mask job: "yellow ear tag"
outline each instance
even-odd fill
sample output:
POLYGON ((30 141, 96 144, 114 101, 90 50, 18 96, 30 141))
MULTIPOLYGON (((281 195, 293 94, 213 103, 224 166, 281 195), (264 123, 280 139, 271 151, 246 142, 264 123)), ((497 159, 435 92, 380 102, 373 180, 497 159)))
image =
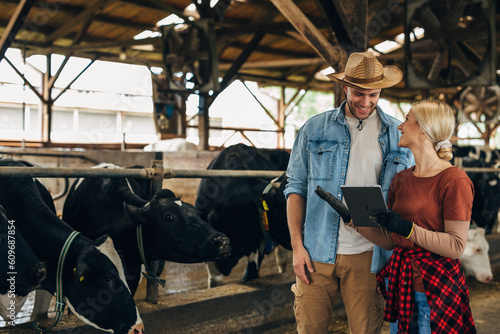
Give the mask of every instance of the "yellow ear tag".
POLYGON ((84 275, 80 276, 79 280, 80 282, 84 280, 84 276, 82 276, 84 275))
POLYGON ((265 200, 262 200, 262 204, 265 211, 269 211, 269 209, 265 200))

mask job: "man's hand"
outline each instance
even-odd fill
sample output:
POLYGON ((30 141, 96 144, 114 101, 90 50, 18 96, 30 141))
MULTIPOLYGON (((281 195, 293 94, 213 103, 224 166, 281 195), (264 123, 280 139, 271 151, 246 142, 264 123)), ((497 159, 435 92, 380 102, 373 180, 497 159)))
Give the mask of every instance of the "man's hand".
POLYGON ((326 191, 319 186, 316 187, 318 188, 314 191, 317 195, 328 203, 329 203, 332 208, 341 216, 345 224, 348 224, 351 220, 351 216, 348 209, 347 208, 343 203, 330 193, 326 191))
POLYGON ((408 239, 413 231, 413 227, 414 223, 409 221, 402 218, 395 212, 391 210, 375 210, 370 213, 369 219, 380 226, 390 232, 398 233, 408 239))
POLYGON ((293 263, 294 271, 297 276, 304 284, 309 285, 310 283, 308 273, 310 272, 314 272, 314 268, 310 259, 308 251, 303 247, 299 249, 293 248, 293 263))

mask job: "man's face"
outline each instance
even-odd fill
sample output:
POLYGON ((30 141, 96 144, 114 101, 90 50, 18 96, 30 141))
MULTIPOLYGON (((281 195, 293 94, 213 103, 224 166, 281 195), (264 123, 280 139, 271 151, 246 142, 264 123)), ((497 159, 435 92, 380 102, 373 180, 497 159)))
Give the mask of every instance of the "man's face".
POLYGON ((347 101, 347 105, 349 105, 345 107, 346 116, 351 117, 355 117, 359 119, 365 119, 369 117, 375 109, 378 103, 379 97, 380 97, 381 89, 364 89, 344 86, 344 91, 346 95, 347 101))

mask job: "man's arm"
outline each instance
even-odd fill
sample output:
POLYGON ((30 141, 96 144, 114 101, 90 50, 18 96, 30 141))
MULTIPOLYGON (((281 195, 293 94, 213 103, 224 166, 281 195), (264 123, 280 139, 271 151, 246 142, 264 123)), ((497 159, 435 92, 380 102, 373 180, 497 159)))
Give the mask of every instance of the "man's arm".
POLYGON ((287 200, 287 217, 291 240, 291 244, 293 252, 293 265, 295 274, 306 284, 309 284, 308 272, 313 272, 314 270, 308 251, 304 248, 302 235, 305 218, 306 204, 306 199, 300 195, 292 193, 289 196, 287 200))

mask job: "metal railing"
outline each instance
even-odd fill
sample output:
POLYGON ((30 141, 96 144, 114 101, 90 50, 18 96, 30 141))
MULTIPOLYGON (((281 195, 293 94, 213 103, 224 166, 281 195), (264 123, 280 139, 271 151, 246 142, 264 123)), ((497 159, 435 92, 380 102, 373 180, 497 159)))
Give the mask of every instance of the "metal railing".
POLYGON ((158 167, 144 168, 137 169, 133 168, 128 169, 126 168, 113 169, 101 168, 86 168, 64 167, 51 168, 37 167, 0 167, 0 176, 19 177, 67 177, 71 178, 86 177, 96 177, 119 178, 123 177, 148 179, 153 180, 175 178, 194 178, 217 177, 237 177, 242 178, 249 177, 274 178, 282 175, 284 171, 252 170, 192 170, 174 169, 158 167))

